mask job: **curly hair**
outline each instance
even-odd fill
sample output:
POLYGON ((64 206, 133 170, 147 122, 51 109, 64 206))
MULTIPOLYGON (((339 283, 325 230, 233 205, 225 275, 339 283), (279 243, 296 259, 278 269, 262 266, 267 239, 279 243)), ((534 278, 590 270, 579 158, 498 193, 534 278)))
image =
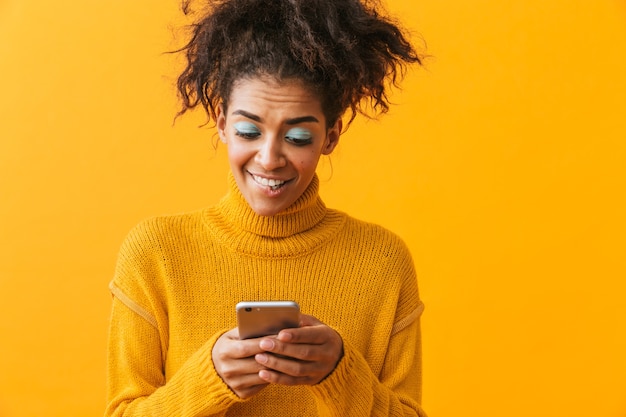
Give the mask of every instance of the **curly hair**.
MULTIPOLYGON (((350 123, 358 113, 368 116, 368 109, 375 114, 385 113, 389 110, 388 89, 391 85, 398 86, 398 82, 405 74, 407 65, 414 63, 422 64, 422 59, 401 29, 392 19, 381 14, 374 1, 344 0, 215 0, 210 3, 205 15, 193 25, 191 39, 179 52, 186 53, 186 67, 178 78, 177 86, 182 102, 180 115, 201 104, 210 119, 215 121, 217 108, 221 104, 226 108, 234 83, 239 79, 270 75, 277 80, 299 79, 319 97, 328 126, 332 126, 347 110, 351 110, 350 123)), ((189 0, 183 0, 183 12, 190 14, 189 0)))

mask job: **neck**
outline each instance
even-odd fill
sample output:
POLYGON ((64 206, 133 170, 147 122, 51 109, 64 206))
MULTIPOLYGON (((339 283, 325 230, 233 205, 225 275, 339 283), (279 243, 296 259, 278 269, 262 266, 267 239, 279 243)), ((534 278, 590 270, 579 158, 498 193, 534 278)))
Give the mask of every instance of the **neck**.
POLYGON ((283 211, 271 216, 261 216, 253 211, 239 190, 232 173, 228 176, 229 190, 227 195, 219 204, 221 210, 234 222, 233 226, 244 231, 263 236, 275 238, 286 237, 310 229, 320 222, 326 213, 326 208, 319 195, 319 180, 316 174, 302 195, 289 207, 283 211))
POLYGON ((260 216, 252 210, 240 192, 231 173, 229 177, 229 192, 217 205, 205 211, 207 224, 213 237, 222 245, 237 253, 256 257, 279 258, 298 256, 316 249, 334 236, 346 220, 346 216, 339 212, 327 209, 318 194, 319 183, 317 176, 298 200, 286 210, 274 216, 260 216))

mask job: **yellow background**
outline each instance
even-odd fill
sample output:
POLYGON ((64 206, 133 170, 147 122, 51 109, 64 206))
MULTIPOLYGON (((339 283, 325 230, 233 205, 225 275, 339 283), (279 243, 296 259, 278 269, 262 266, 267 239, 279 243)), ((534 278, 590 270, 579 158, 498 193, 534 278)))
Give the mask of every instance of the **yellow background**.
MULTIPOLYGON (((332 158, 321 165, 322 193, 328 205, 384 225, 403 236, 413 252, 427 309, 423 317, 424 359, 424 406, 431 416, 626 417, 626 171, 626 2, 614 0, 441 1, 437 0, 393 0, 388 7, 425 38, 431 56, 425 69, 410 73, 391 113, 379 121, 355 121, 332 158)), ((110 298, 107 288, 120 242, 131 227, 146 216, 190 210, 216 202, 225 191, 225 148, 213 149, 213 131, 197 127, 204 119, 198 114, 171 123, 177 107, 173 85, 178 60, 162 52, 182 45, 177 1, 69 1, 2 0, 0 6, 0 417, 101 415, 104 405, 106 337, 110 298)))

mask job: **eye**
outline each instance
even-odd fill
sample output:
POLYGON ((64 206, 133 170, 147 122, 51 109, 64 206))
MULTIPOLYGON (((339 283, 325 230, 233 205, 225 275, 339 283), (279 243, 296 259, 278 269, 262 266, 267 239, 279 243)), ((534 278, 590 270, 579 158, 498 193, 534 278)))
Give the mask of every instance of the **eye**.
POLYGON ((312 143, 313 134, 307 129, 299 127, 294 127, 288 131, 285 135, 285 139, 290 142, 296 145, 301 146, 306 145, 312 143))
POLYGON ((261 132, 259 128, 254 124, 250 122, 243 121, 232 124, 234 128, 236 135, 246 139, 254 139, 260 136, 261 132))

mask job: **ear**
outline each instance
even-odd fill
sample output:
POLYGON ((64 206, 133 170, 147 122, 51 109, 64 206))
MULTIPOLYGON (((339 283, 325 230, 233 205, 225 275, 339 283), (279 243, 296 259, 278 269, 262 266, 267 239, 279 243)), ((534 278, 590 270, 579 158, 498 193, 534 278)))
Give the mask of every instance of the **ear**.
POLYGON ((218 132, 219 137, 221 142, 226 143, 227 143, 227 141, 225 133, 226 121, 226 116, 224 112, 223 105, 224 104, 219 104, 217 108, 216 114, 217 118, 216 121, 216 125, 218 132))
POLYGON ((328 130, 325 143, 322 149, 322 154, 327 155, 331 154, 339 142, 339 138, 342 132, 343 125, 341 117, 340 119, 339 117, 333 127, 328 130))

